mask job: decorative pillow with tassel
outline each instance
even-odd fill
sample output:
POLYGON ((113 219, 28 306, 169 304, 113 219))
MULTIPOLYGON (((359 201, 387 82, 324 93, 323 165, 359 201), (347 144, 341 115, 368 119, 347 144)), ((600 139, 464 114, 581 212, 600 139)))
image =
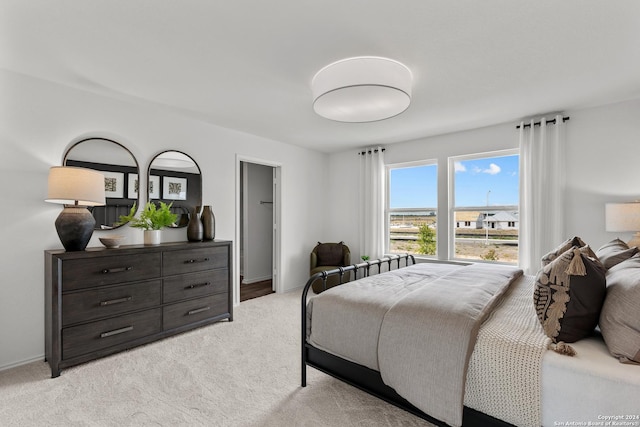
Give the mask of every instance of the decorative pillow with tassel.
POLYGON ((605 269, 595 256, 589 246, 578 247, 573 246, 541 269, 536 276, 534 292, 534 303, 538 318, 547 336, 551 338, 554 343, 564 342, 569 343, 575 342, 590 335, 597 326, 606 291, 605 269))
POLYGON ((586 246, 586 244, 580 237, 576 236, 566 240, 553 250, 542 257, 541 263, 542 268, 551 262, 568 250, 575 246, 580 248, 586 246))

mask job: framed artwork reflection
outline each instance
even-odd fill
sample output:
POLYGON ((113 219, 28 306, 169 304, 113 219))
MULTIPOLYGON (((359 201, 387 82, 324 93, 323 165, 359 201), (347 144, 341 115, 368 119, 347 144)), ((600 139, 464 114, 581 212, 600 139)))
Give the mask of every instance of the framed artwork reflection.
POLYGON ((127 197, 130 199, 136 199, 138 198, 139 190, 139 179, 138 174, 130 173, 128 175, 128 193, 127 197))
POLYGON ((124 198, 124 173, 118 172, 98 171, 103 174, 105 178, 105 198, 124 198))
POLYGON ((164 176, 163 179, 163 199, 170 200, 186 200, 187 196, 187 179, 174 177, 164 176))
POLYGON ((159 199, 160 197, 160 177, 158 176, 151 175, 150 177, 149 175, 148 190, 148 196, 149 200, 155 199, 159 199))

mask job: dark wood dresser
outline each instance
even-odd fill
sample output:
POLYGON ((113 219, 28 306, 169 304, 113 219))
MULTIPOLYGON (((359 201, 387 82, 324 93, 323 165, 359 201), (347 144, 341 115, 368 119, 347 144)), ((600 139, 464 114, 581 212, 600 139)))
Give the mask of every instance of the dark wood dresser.
POLYGON ((69 252, 62 250, 45 250, 45 354, 53 377, 59 376, 61 369, 150 342, 224 319, 233 320, 232 278, 232 243, 228 241, 191 242, 168 243, 155 246, 133 245, 110 249, 102 248, 89 248, 85 251, 69 252))

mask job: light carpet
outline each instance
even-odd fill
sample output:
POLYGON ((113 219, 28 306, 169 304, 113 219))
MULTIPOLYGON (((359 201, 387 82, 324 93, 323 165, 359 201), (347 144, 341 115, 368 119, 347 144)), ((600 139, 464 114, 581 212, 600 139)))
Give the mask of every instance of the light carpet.
POLYGON ((317 426, 431 426, 427 422, 309 367, 307 388, 300 387, 300 291, 284 294, 274 294, 244 302, 235 309, 233 322, 221 322, 125 352, 64 370, 59 378, 52 379, 46 362, 37 362, 0 372, 0 426, 317 426))

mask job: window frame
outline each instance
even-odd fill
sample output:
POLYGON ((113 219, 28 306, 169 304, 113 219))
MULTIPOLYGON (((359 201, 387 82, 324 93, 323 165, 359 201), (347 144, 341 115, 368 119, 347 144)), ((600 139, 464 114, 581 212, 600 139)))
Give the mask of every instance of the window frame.
MULTIPOLYGON (((385 206, 384 210, 385 226, 385 244, 384 253, 391 254, 390 241, 390 218, 392 211, 400 211, 404 212, 419 211, 430 211, 432 210, 436 212, 436 219, 441 212, 438 206, 439 178, 439 173, 438 169, 440 166, 437 158, 429 159, 389 164, 385 164, 385 206), (391 170, 416 167, 423 166, 436 166, 436 207, 406 208, 390 208, 390 202, 391 200, 390 195, 391 191, 390 186, 391 174, 391 170)), ((434 255, 420 254, 413 254, 414 256, 427 259, 438 259, 438 234, 436 228, 436 250, 434 255)))
MULTIPOLYGON (((448 250, 447 259, 453 261, 480 262, 489 262, 497 264, 516 265, 520 262, 511 263, 495 261, 487 261, 480 259, 476 259, 460 258, 456 257, 455 249, 456 227, 455 216, 456 212, 488 210, 488 206, 455 207, 455 162, 481 159, 512 156, 516 155, 520 156, 520 150, 517 148, 508 149, 483 152, 448 157, 448 220, 448 228, 447 232, 448 240, 448 250)), ((518 217, 521 217, 520 212, 520 201, 521 195, 519 189, 518 194, 518 205, 490 205, 492 211, 504 210, 505 211, 514 210, 518 212, 518 217)), ((518 226, 518 248, 520 244, 520 235, 518 226)), ((519 172, 519 180, 522 178, 519 172)))

